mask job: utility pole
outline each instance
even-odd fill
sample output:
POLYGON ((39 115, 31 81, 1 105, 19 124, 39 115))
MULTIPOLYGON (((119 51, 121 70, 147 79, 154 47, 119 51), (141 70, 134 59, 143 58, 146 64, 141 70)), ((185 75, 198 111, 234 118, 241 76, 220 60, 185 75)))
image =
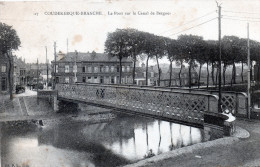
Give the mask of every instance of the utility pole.
POLYGON ((76 49, 75 52, 75 58, 74 71, 74 83, 78 82, 77 81, 77 73, 76 75, 77 71, 77 64, 76 64, 78 53, 76 49))
POLYGON ((46 52, 46 65, 47 69, 46 67, 47 73, 47 83, 46 88, 48 91, 48 82, 49 84, 48 79, 48 65, 47 52, 47 46, 45 46, 46 52))
POLYGON ((248 59, 248 117, 250 120, 251 110, 251 93, 250 95, 251 91, 251 82, 250 78, 251 80, 250 72, 251 74, 251 70, 250 55, 250 46, 249 31, 249 23, 247 23, 247 43, 248 57, 247 55, 248 59))
POLYGON ((38 95, 39 91, 38 93, 39 89, 39 70, 38 57, 37 59, 37 103, 39 106, 39 100, 38 96, 40 95, 38 95))
POLYGON ((57 82, 56 79, 56 42, 54 42, 54 74, 53 85, 53 89, 55 89, 56 83, 57 82))
POLYGON ((221 3, 220 6, 217 2, 218 8, 218 13, 219 17, 218 15, 219 27, 219 58, 218 62, 219 74, 218 72, 219 76, 219 82, 218 84, 219 88, 219 92, 218 107, 218 112, 221 113, 222 113, 221 104, 222 97, 222 93, 221 90, 222 92, 221 85, 222 81, 221 76, 221 3))

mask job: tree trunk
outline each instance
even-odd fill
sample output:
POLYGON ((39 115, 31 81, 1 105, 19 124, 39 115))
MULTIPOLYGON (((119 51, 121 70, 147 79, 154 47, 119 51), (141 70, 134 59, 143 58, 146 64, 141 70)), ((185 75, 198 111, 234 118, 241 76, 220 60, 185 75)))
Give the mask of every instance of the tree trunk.
POLYGON ((121 84, 122 70, 122 57, 120 57, 119 60, 120 64, 119 71, 119 84, 121 84))
POLYGON ((147 56, 146 65, 146 85, 148 85, 148 65, 149 55, 147 56))
POLYGON ((218 79, 219 68, 217 68, 216 75, 215 83, 215 87, 219 86, 218 85, 218 83, 219 77, 218 79))
POLYGON ((156 54, 156 58, 158 70, 158 86, 160 86, 160 80, 161 74, 161 70, 159 66, 158 56, 156 54))
POLYGON ((208 65, 209 67, 209 62, 207 60, 207 88, 208 90, 209 82, 209 70, 208 65))
POLYGON ((230 85, 231 85, 232 87, 233 83, 234 70, 233 68, 235 67, 233 66, 232 68, 231 81, 230 85))
POLYGON ((226 82, 226 67, 227 67, 224 63, 223 72, 223 86, 225 86, 226 82))
POLYGON ((189 88, 191 88, 191 72, 192 60, 190 60, 189 65, 189 88))
POLYGON ((200 88, 200 84, 201 72, 202 64, 200 64, 199 70, 198 83, 198 88, 200 88))
POLYGON ((211 69, 212 77, 211 75, 212 79, 212 84, 215 85, 214 78, 214 63, 212 61, 212 71, 211 69))
POLYGON ((172 79, 172 61, 170 61, 170 74, 169 79, 170 77, 169 86, 170 88, 172 84, 171 85, 172 79))
POLYGON ((8 74, 9 88, 10 100, 13 100, 13 60, 11 55, 8 54, 10 53, 6 53, 8 58, 9 66, 8 74))
POLYGON ((233 72, 234 70, 233 76, 233 80, 234 82, 232 83, 236 84, 236 69, 235 62, 233 62, 233 72))
POLYGON ((244 78, 243 76, 244 70, 244 69, 243 65, 244 67, 243 63, 244 65, 243 61, 241 61, 242 69, 241 73, 241 77, 242 83, 244 82, 244 78))
POLYGON ((134 54, 134 61, 133 64, 134 62, 133 66, 132 77, 133 80, 132 81, 133 86, 135 83, 135 75, 136 61, 136 56, 134 54))
POLYGON ((182 86, 181 77, 181 75, 183 63, 181 60, 181 67, 179 73, 179 80, 180 86, 182 86))

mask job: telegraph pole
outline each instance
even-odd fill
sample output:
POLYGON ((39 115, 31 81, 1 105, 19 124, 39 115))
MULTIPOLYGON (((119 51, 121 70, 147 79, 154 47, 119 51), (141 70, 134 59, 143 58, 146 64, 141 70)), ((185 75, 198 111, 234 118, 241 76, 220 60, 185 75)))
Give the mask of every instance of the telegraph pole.
POLYGON ((38 57, 37 59, 37 103, 39 106, 39 100, 38 96, 40 95, 38 95, 39 91, 38 93, 39 89, 39 70, 38 57))
POLYGON ((56 83, 56 42, 54 42, 54 74, 53 85, 53 89, 55 89, 56 83))
POLYGON ((219 6, 217 2, 218 8, 218 13, 219 17, 218 15, 219 27, 219 58, 218 62, 219 74, 218 72, 219 76, 219 84, 218 82, 219 86, 218 84, 219 88, 219 92, 218 107, 218 112, 220 113, 222 112, 221 105, 222 94, 221 91, 222 91, 221 86, 222 79, 221 78, 221 3, 219 6))
POLYGON ((47 52, 47 46, 45 46, 46 52, 46 65, 47 69, 46 67, 47 73, 47 83, 46 88, 48 91, 48 65, 47 52))
POLYGON ((248 57, 247 55, 248 59, 248 117, 250 120, 251 110, 251 93, 250 95, 251 91, 251 79, 250 81, 251 77, 250 79, 251 75, 250 77, 251 70, 250 55, 250 46, 249 31, 249 23, 247 23, 247 43, 248 57))
POLYGON ((74 83, 78 82, 77 81, 77 64, 76 64, 78 53, 76 49, 75 51, 75 59, 74 72, 74 83))

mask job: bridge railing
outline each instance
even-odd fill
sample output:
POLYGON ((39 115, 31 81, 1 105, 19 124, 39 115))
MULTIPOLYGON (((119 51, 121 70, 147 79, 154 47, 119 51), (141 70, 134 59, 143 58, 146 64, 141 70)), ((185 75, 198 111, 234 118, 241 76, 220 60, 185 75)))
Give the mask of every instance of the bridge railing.
POLYGON ((215 95, 197 93, 179 92, 175 92, 168 90, 163 90, 146 88, 123 86, 109 85, 87 84, 57 84, 56 88, 58 91, 58 98, 62 98, 90 103, 97 105, 116 108, 118 109, 129 110, 136 112, 165 117, 171 119, 191 122, 199 124, 203 124, 204 120, 204 113, 207 112, 218 113, 218 97, 215 95))
MULTIPOLYGON (((248 101, 247 98, 248 98, 247 94, 243 92, 227 91, 222 91, 222 98, 221 100, 222 104, 222 108, 223 112, 231 112, 236 116, 243 117, 247 117, 248 115, 248 109, 247 105, 248 101)), ((175 92, 198 93, 196 94, 211 94, 219 96, 218 95, 218 91, 214 90, 209 90, 194 88, 173 87, 147 86, 142 86, 132 85, 128 84, 130 85, 123 85, 128 87, 143 88, 151 89, 164 90, 169 90, 175 92)))

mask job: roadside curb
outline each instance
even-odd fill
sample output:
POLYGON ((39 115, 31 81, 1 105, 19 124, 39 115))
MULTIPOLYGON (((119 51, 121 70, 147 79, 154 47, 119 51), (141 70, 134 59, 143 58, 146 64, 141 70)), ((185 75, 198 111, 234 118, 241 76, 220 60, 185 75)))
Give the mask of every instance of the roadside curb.
MULTIPOLYGON (((159 155, 146 159, 141 160, 136 163, 126 165, 126 166, 123 167, 136 167, 147 166, 150 164, 167 159, 176 157, 183 154, 191 153, 196 150, 210 148, 210 147, 219 146, 224 146, 232 144, 238 141, 239 141, 239 137, 233 136, 235 137, 226 137, 202 143, 200 143, 185 147, 175 150, 163 153, 159 155)), ((247 135, 247 131, 239 127, 239 132, 237 133, 244 131, 242 132, 246 135, 241 135, 242 137, 246 137, 247 135)), ((239 136, 238 133, 237 135, 239 136)))

